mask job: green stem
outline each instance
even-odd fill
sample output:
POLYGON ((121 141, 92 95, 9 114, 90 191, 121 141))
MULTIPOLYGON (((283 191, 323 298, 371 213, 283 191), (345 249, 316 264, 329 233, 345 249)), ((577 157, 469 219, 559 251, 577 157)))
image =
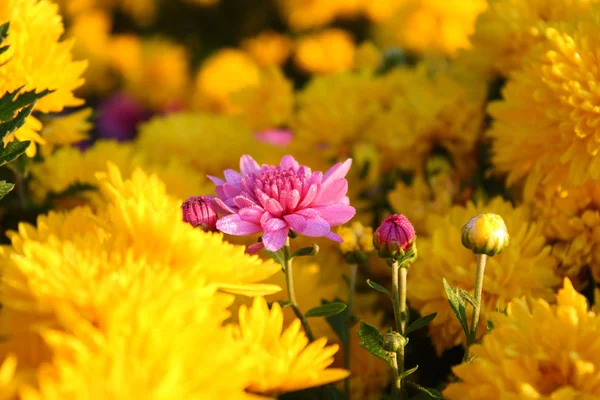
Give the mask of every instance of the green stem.
MULTIPOLYGON (((407 268, 400 268, 400 267, 397 261, 393 261, 392 266, 392 278, 393 298, 392 298, 397 332, 404 336, 406 320, 406 298, 407 276, 407 268)), ((396 365, 397 365, 395 373, 398 376, 402 375, 404 371, 404 358, 405 352, 403 346, 396 352, 396 365)), ((399 389, 399 394, 397 398, 401 399, 405 399, 405 393, 401 379, 397 378, 396 384, 399 389)))
POLYGON ((287 238, 286 243, 283 249, 284 263, 283 267, 286 278, 286 284, 291 308, 298 319, 300 320, 304 330, 310 342, 314 341, 314 336, 310 327, 306 319, 300 310, 295 296, 293 277, 292 260, 293 260, 290 249, 289 238, 287 238))
POLYGON ((473 309, 473 313, 469 335, 467 339, 467 349, 463 360, 467 361, 471 359, 470 352, 470 346, 476 341, 477 331, 480 316, 483 284, 487 255, 483 254, 477 254, 477 269, 474 293, 475 305, 473 309))
POLYGON ((404 398, 403 397, 402 383, 400 377, 399 379, 400 374, 398 366, 398 362, 397 358, 392 358, 394 380, 393 391, 393 398, 400 399, 404 398))
MULTIPOLYGON (((354 312, 354 296, 358 266, 357 264, 351 264, 350 266, 351 270, 348 284, 349 288, 348 299, 346 328, 347 330, 347 337, 350 338, 351 332, 351 326, 353 318, 354 312)), ((350 339, 348 339, 348 343, 344 346, 344 365, 346 370, 350 370, 351 364, 351 352, 350 339)), ((350 379, 348 376, 344 381, 344 386, 345 392, 350 398, 350 379)))

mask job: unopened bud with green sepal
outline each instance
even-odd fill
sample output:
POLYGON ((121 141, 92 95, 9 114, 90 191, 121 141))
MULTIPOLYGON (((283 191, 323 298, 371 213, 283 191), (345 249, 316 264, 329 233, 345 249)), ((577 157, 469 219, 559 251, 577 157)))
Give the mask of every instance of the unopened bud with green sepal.
POLYGON ((397 332, 390 331, 384 334, 382 346, 387 351, 396 352, 400 349, 406 346, 408 339, 407 339, 397 332))
POLYGON ((484 254, 489 256, 493 256, 500 253, 509 245, 510 239, 505 223, 501 216, 491 213, 477 215, 467 222, 462 229, 462 244, 467 248, 471 250, 476 254, 484 254))

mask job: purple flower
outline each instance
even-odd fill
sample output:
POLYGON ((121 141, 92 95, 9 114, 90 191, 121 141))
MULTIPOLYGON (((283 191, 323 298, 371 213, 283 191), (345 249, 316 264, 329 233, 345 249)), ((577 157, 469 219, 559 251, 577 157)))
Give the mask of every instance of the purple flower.
MULTIPOLYGON (((243 155, 240 161, 240 173, 229 169, 224 172, 226 181, 213 177, 209 178, 217 185, 215 202, 226 215, 217 222, 217 228, 222 232, 233 235, 246 235, 262 233, 262 243, 267 250, 276 251, 283 247, 290 230, 303 235, 313 237, 324 237, 341 242, 341 237, 331 231, 331 227, 341 225, 349 221, 355 214, 355 209, 349 205, 349 200, 347 196, 348 182, 345 177, 351 165, 352 159, 337 164, 324 174, 320 171, 312 172, 310 168, 301 165, 290 155, 284 156, 279 165, 267 165, 259 166, 251 156, 243 155)), ((258 251, 257 246, 253 246, 253 251, 258 251)))
POLYGON ((258 140, 275 146, 282 147, 289 145, 293 138, 293 134, 288 130, 276 129, 270 129, 255 133, 255 136, 258 140))
POLYGON ((189 223, 194 227, 200 226, 204 231, 216 231, 216 225, 218 216, 212 204, 213 198, 208 196, 192 196, 182 204, 183 221, 189 223))
POLYGON ((130 140, 135 136, 137 125, 149 117, 149 115, 135 99, 125 94, 116 94, 107 100, 99 107, 97 123, 97 128, 100 136, 104 138, 110 138, 122 141, 130 140))
POLYGON ((415 242, 416 236, 414 227, 406 216, 399 214, 394 214, 384 219, 380 226, 373 235, 373 240, 374 246, 378 251, 380 256, 384 258, 392 258, 399 255, 403 255, 411 246, 415 242))

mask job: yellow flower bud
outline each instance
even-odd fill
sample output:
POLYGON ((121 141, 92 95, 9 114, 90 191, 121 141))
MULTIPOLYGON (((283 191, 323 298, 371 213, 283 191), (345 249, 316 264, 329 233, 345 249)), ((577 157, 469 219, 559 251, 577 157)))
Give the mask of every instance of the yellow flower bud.
POLYGON ((467 248, 471 250, 476 254, 485 254, 491 256, 495 255, 501 252, 508 246, 510 238, 504 221, 501 216, 491 213, 486 213, 474 217, 465 224, 462 229, 462 244, 467 248))

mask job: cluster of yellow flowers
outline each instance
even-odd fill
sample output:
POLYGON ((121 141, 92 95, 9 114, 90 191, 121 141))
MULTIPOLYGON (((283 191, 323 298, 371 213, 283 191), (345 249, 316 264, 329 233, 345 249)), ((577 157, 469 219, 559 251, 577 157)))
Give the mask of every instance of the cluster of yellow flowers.
MULTIPOLYGON (((0 254, 0 400, 175 398, 259 399, 326 385, 331 392, 346 391, 350 400, 379 400, 392 390, 388 365, 361 346, 356 321, 369 322, 382 332, 395 323, 385 292, 391 285, 391 268, 374 254, 373 234, 387 215, 402 212, 416 228, 418 255, 408 274, 408 303, 415 317, 437 314, 424 330, 412 336, 407 353, 431 379, 415 374, 415 382, 434 382, 448 399, 591 399, 600 397, 600 317, 583 295, 600 285, 600 111, 600 0, 271 0, 262 5, 235 5, 240 13, 250 10, 238 36, 214 42, 174 27, 170 36, 160 29, 178 7, 211 19, 231 17, 229 0, 0 0, 0 25, 9 21, 8 35, 0 47, 0 95, 22 90, 50 91, 35 104, 33 115, 3 142, 31 140, 25 170, 3 168, 20 178, 9 208, 0 210, 0 225, 7 228, 0 254), (191 196, 214 195, 215 176, 227 178, 220 190, 235 198, 250 167, 241 155, 249 154, 260 163, 275 164, 287 153, 315 171, 326 171, 334 162, 352 158, 342 202, 357 209, 353 221, 329 234, 343 243, 300 235, 292 245, 320 250, 316 258, 294 258, 294 292, 286 272, 266 254, 250 255, 245 245, 256 244, 256 236, 233 238, 182 222, 181 203, 191 196), (481 212, 502 215, 511 238, 509 247, 488 261, 480 304, 466 304, 466 312, 482 307, 472 346, 447 299, 444 282, 469 293, 475 292, 476 257, 461 245, 461 226, 481 212), (343 333, 336 318, 309 318, 310 330, 300 311, 315 310, 330 302, 347 302, 343 333), (473 358, 451 368, 420 361, 420 347, 430 360, 445 356, 450 349, 467 346, 473 358)), ((242 207, 234 200, 219 208, 242 207)), ((279 196, 276 184, 264 190, 279 196)), ((327 178, 311 171, 314 180, 327 178)))

